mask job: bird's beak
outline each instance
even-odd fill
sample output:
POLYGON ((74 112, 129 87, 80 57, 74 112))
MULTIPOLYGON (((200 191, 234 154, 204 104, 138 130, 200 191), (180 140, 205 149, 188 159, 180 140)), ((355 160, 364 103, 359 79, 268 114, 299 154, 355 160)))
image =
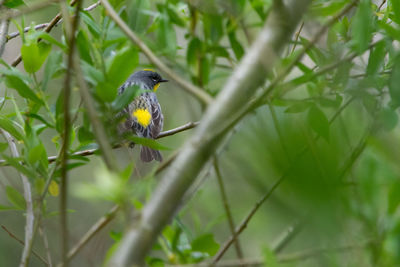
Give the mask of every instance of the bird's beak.
POLYGON ((163 79, 158 82, 168 82, 170 80, 163 79))

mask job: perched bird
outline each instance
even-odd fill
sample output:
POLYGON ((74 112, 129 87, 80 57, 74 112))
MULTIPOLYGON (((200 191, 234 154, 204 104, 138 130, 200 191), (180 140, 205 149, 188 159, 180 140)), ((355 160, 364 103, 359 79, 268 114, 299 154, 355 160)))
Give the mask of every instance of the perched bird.
MULTIPOLYGON (((118 94, 121 94, 128 88, 135 85, 139 86, 142 90, 149 90, 142 93, 138 96, 122 111, 122 115, 126 116, 126 119, 119 128, 120 132, 126 132, 130 130, 138 136, 141 137, 155 139, 163 129, 163 124, 164 120, 160 105, 155 93, 159 87, 161 83, 169 81, 164 79, 158 73, 151 70, 144 70, 142 71, 138 71, 132 74, 118 90, 118 94)), ((140 157, 142 161, 149 162, 153 160, 161 161, 162 157, 160 152, 145 146, 141 147, 140 157)))

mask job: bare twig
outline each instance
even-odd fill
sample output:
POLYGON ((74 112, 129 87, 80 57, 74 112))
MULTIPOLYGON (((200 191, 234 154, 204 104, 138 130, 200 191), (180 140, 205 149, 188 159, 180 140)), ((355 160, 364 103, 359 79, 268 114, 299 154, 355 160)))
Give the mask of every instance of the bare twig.
MULTIPOLYGON (((71 31, 68 31, 68 26, 67 29, 68 43, 69 49, 67 65, 67 70, 65 78, 64 93, 64 103, 63 107, 64 115, 63 126, 64 130, 62 136, 63 142, 60 155, 61 157, 61 169, 60 192, 60 211, 61 239, 62 265, 68 266, 67 258, 68 248, 68 235, 67 212, 67 194, 68 190, 67 173, 67 169, 68 151, 70 143, 70 131, 71 127, 70 108, 70 101, 72 77, 72 71, 74 63, 75 49, 76 48, 75 41, 76 37, 75 33, 79 25, 79 11, 83 1, 77 0, 77 5, 75 11, 75 16, 71 24, 71 31)), ((68 16, 68 12, 64 12, 63 16, 68 16)))
POLYGON ((10 19, 16 17, 29 13, 31 13, 38 10, 42 10, 44 8, 48 7, 53 3, 55 3, 59 1, 60 0, 50 0, 48 1, 40 1, 39 3, 24 7, 21 8, 17 11, 13 10, 9 10, 0 15, 0 20, 6 19, 10 19))
POLYGON ((41 227, 43 226, 39 226, 39 232, 43 239, 43 241, 46 252, 48 264, 49 267, 53 267, 52 262, 50 250, 48 242, 48 239, 45 230, 41 227))
MULTIPOLYGON (((25 246, 25 245, 24 241, 23 241, 16 236, 3 225, 0 226, 4 229, 3 230, 7 232, 9 236, 15 240, 23 246, 25 246)), ((42 257, 32 249, 32 251, 33 255, 39 259, 41 261, 47 266, 49 265, 43 257, 42 257)))
MULTIPOLYGON (((234 235, 235 231, 235 226, 227 197, 224 184, 216 156, 214 156, 213 163, 214 168, 221 196, 225 211, 227 217, 230 230, 232 235, 234 235)), ((239 259, 243 259, 243 253, 241 247, 240 242, 238 238, 235 238, 234 242, 237 256, 239 259)))
POLYGON ((185 90, 194 96, 204 104, 209 104, 212 102, 212 98, 205 91, 189 82, 183 79, 178 75, 171 69, 160 60, 149 48, 129 27, 118 15, 110 4, 107 0, 101 0, 103 6, 107 12, 107 14, 121 29, 133 43, 137 45, 151 62, 160 70, 173 80, 180 86, 185 90))
MULTIPOLYGON (((1 57, 4 51, 6 40, 7 42, 7 36, 9 25, 9 19, 4 19, 0 20, 0 57, 1 57)), ((4 9, 4 7, 0 6, 0 11, 3 11, 4 9)))
MULTIPOLYGON (((25 244, 20 264, 20 267, 24 267, 28 266, 29 262, 30 254, 32 249, 33 239, 33 234, 35 218, 33 208, 32 196, 32 192, 30 183, 28 179, 25 175, 20 172, 18 172, 23 184, 24 192, 24 197, 26 204, 26 213, 25 236, 25 244)), ((1 132, 5 138, 9 146, 11 153, 14 158, 19 158, 19 153, 14 140, 8 132, 2 129, 0 129, 1 132)))
POLYGON ((292 53, 294 52, 297 45, 297 42, 299 38, 301 32, 304 26, 304 22, 302 22, 299 29, 296 33, 293 46, 291 52, 292 53))

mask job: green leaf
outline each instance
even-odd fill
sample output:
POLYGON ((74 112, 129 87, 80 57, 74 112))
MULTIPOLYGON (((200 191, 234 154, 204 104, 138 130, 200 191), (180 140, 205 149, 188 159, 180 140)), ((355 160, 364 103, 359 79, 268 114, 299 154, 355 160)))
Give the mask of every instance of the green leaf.
POLYGON ((26 5, 25 4, 23 0, 5 0, 3 4, 5 7, 10 8, 16 8, 22 5, 26 5))
POLYGON ((159 22, 159 27, 156 33, 157 37, 157 44, 160 51, 161 52, 165 53, 173 57, 176 53, 177 47, 176 34, 174 29, 168 18, 167 12, 165 11, 164 11, 161 16, 159 22))
POLYGON ((196 37, 191 40, 190 41, 188 45, 186 57, 187 60, 187 64, 194 70, 196 69, 199 56, 202 54, 202 42, 196 37))
POLYGON ((392 71, 390 78, 388 88, 389 86, 389 91, 391 98, 392 105, 395 109, 396 108, 400 106, 400 55, 398 55, 395 59, 394 65, 392 71))
POLYGON ((89 43, 89 39, 86 33, 82 30, 80 30, 77 35, 76 40, 78 51, 79 49, 80 58, 85 61, 89 64, 93 65, 93 62, 91 56, 91 50, 90 52, 91 47, 89 43))
POLYGON ((43 42, 38 43, 34 42, 30 43, 26 43, 22 45, 21 50, 21 54, 24 65, 25 70, 29 73, 34 73, 39 70, 42 65, 47 57, 51 50, 51 45, 43 42))
POLYGON ((327 118, 323 112, 317 107, 316 106, 312 106, 309 111, 308 114, 308 122, 311 127, 316 133, 322 137, 327 141, 329 141, 329 122, 327 118))
POLYGON ((206 40, 211 40, 212 44, 217 44, 220 40, 224 34, 223 29, 223 17, 219 15, 205 14, 203 16, 203 23, 204 35, 206 40))
POLYGON ((205 234, 198 237, 194 240, 192 241, 191 246, 192 246, 192 250, 195 251, 207 253, 211 256, 215 255, 218 251, 220 246, 215 240, 213 235, 211 234, 205 234))
POLYGON ((24 98, 29 99, 39 104, 42 104, 42 101, 35 93, 26 83, 17 76, 7 75, 5 79, 6 80, 6 84, 7 86, 16 90, 20 96, 24 98))
POLYGON ((383 64, 387 52, 386 48, 386 44, 385 41, 379 41, 374 47, 369 57, 367 69, 367 76, 375 75, 380 69, 383 64))
POLYGON ((107 79, 116 86, 115 90, 117 90, 117 87, 121 85, 129 76, 138 65, 139 59, 138 50, 134 47, 127 47, 121 50, 116 53, 109 68, 107 72, 107 79))
POLYGON ((1 115, 0 116, 0 127, 9 133, 17 140, 24 140, 24 136, 20 133, 14 125, 17 124, 10 119, 1 115))
POLYGON ((354 43, 355 51, 361 54, 363 52, 368 48, 370 42, 372 37, 373 25, 373 21, 374 19, 371 6, 371 0, 361 0, 356 13, 352 24, 352 28, 351 32, 354 43))
POLYGON ((26 208, 26 203, 24 198, 21 193, 12 187, 10 186, 6 186, 6 193, 8 201, 12 204, 17 208, 21 210, 25 210, 26 208))
POLYGON ((398 24, 400 25, 400 1, 396 0, 392 0, 390 1, 391 3, 394 14, 393 20, 398 24))
POLYGON ((127 137, 127 139, 128 139, 136 144, 138 144, 149 147, 156 150, 171 150, 171 149, 167 147, 160 144, 154 140, 152 139, 135 136, 132 135, 127 137))
POLYGON ((235 32, 233 31, 228 34, 228 38, 233 51, 237 60, 240 60, 244 54, 244 50, 242 46, 238 40, 236 38, 235 32))
POLYGON ((296 103, 288 107, 284 112, 287 113, 300 113, 305 111, 310 107, 310 103, 306 102, 298 102, 300 103, 296 103))
POLYGON ((139 86, 135 85, 125 88, 124 92, 116 97, 116 99, 112 102, 112 106, 115 111, 120 111, 130 103, 131 103, 134 98, 144 92, 139 86))
POLYGON ((150 12, 151 2, 147 0, 135 0, 131 1, 126 2, 128 6, 127 10, 128 16, 127 15, 129 25, 132 30, 140 34, 144 33, 146 31, 150 17, 150 12))
POLYGON ((47 88, 48 83, 55 73, 61 69, 62 67, 62 55, 61 51, 53 51, 49 56, 45 66, 44 73, 42 81, 42 90, 46 90, 47 88))

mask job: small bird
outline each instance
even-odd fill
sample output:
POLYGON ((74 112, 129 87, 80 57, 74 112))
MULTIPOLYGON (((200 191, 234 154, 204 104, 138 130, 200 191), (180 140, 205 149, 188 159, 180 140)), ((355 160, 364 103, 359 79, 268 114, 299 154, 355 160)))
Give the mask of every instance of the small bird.
MULTIPOLYGON (((141 137, 155 139, 163 129, 163 125, 164 119, 159 102, 155 93, 162 82, 168 82, 168 80, 163 79, 160 74, 148 69, 144 70, 135 72, 127 79, 125 83, 120 86, 118 90, 118 94, 122 94, 126 89, 134 85, 139 86, 142 90, 150 90, 142 93, 133 100, 121 113, 127 117, 126 119, 119 128, 120 132, 125 132, 131 130, 138 136, 141 137)), ((162 161, 162 156, 160 152, 145 146, 141 147, 140 157, 143 162, 150 162, 153 160, 162 161)))

